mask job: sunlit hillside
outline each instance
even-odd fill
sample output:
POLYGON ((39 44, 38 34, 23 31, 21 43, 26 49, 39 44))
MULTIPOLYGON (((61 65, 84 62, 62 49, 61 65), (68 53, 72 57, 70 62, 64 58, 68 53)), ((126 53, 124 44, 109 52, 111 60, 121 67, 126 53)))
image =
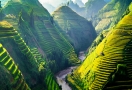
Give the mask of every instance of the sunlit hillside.
POLYGON ((99 33, 103 30, 108 29, 112 27, 116 24, 118 24, 116 23, 120 20, 128 6, 132 1, 132 0, 111 0, 111 2, 110 2, 103 7, 93 19, 93 23, 97 32, 98 33, 99 33))
POLYGON ((132 23, 132 0, 0 0, 0 90, 131 90, 132 88, 132 23), (58 8, 55 10, 56 6, 58 8))
MULTIPOLYGON (((19 85, 19 86, 16 84, 16 87, 20 89, 17 90, 27 90, 23 88, 26 86, 25 82, 26 81, 28 83, 27 89, 29 85, 29 87, 32 89, 36 90, 36 88, 43 89, 45 88, 49 90, 58 90, 59 86, 56 82, 56 80, 53 74, 69 66, 77 64, 81 62, 78 59, 73 47, 70 43, 53 24, 52 21, 53 21, 48 11, 44 8, 42 6, 37 0, 29 1, 31 0, 12 0, 7 3, 4 8, 1 9, 1 15, 3 15, 1 24, 0 29, 2 31, 0 34, 1 35, 0 42, 6 49, 10 55, 13 59, 14 60, 10 61, 10 58, 1 65, 0 66, 5 67, 6 67, 9 72, 11 70, 7 68, 10 68, 15 71, 11 71, 10 74, 15 73, 17 69, 18 68, 14 68, 17 67, 20 69, 19 73, 20 75, 20 70, 23 75, 22 79, 23 81, 17 81, 21 82, 23 86, 19 85), (12 29, 12 31, 6 30, 7 29, 12 29), (12 61, 16 64, 13 66, 12 61), (53 87, 48 86, 53 84, 53 87), (8 67, 5 65, 9 63, 8 67), (9 24, 5 22, 9 22, 11 24, 9 24), (23 77, 24 77, 25 81, 24 82, 23 77)), ((18 82, 11 83, 13 82, 9 81, 10 86, 11 88, 18 82)), ((5 55, 1 57, 3 58, 7 57, 5 55)), ((18 78, 21 77, 18 74, 18 78)), ((2 86, 0 86, 4 88, 6 87, 2 86)), ((3 52, 1 52, 1 56, 3 52)))
POLYGON ((131 12, 132 3, 129 7, 129 13, 123 17, 123 19, 112 29, 108 33, 101 43, 97 46, 95 50, 89 54, 85 60, 72 74, 68 76, 68 80, 73 88, 79 90, 103 90, 101 89, 108 90, 114 90, 127 89, 131 89, 132 87, 131 83, 132 77, 132 71, 131 64, 132 66, 131 59, 131 47, 132 49, 131 42, 132 38, 131 31, 132 22, 131 21, 132 19, 131 12))

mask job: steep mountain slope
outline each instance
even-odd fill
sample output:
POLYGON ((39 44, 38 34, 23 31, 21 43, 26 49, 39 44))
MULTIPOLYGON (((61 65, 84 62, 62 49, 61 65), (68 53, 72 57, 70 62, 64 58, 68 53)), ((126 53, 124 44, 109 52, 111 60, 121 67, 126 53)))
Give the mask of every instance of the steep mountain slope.
POLYGON ((63 52, 66 58, 69 58, 69 64, 74 64, 78 62, 77 59, 78 61, 77 57, 74 52, 74 49, 67 40, 63 37, 59 31, 52 23, 53 20, 52 19, 50 15, 47 10, 43 8, 41 4, 36 0, 32 1, 28 0, 25 1, 23 0, 19 1, 11 1, 6 5, 4 9, 4 13, 8 15, 10 14, 15 16, 16 17, 16 21, 15 21, 7 16, 7 20, 13 24, 15 28, 19 29, 22 34, 22 35, 28 43, 29 46, 33 47, 34 45, 39 49, 43 56, 45 54, 47 56, 56 50, 63 52), (34 42, 36 44, 31 44, 34 42), (19 27, 17 26, 19 25, 19 27), (18 25, 17 24, 18 22, 18 25))
POLYGON ((107 35, 110 30, 105 30, 101 32, 92 43, 92 45, 87 49, 87 53, 90 54, 93 52, 100 43, 101 41, 102 43, 102 41, 107 35))
MULTIPOLYGON (((23 83, 26 81, 29 87, 33 90, 59 90, 60 88, 55 79, 54 74, 60 70, 64 69, 70 65, 75 65, 80 62, 79 61, 73 47, 69 42, 69 41, 65 39, 59 31, 52 23, 52 19, 50 15, 46 9, 42 7, 42 5, 37 1, 39 0, 10 0, 6 5, 5 7, 1 9, 4 16, 2 19, 7 21, 13 25, 13 27, 9 27, 12 31, 7 30, 3 32, 4 31, 0 28, 2 31, 0 34, 3 38, 0 38, 0 42, 6 49, 10 55, 13 59, 13 62, 15 62, 19 68, 25 80, 21 81, 22 85, 26 85, 23 83)), ((10 26, 9 24, 5 24, 6 27, 10 26)), ((9 66, 10 68, 10 64, 13 65, 9 62, 9 66)), ((21 85, 20 88, 24 88, 21 85)), ((7 63, 8 62, 4 62, 4 64, 7 63)), ((22 89, 17 89, 20 90, 24 90, 22 89)), ((12 61, 7 60, 10 62, 12 61)), ((6 69, 5 72, 6 74, 6 69)), ((10 82, 9 85, 11 84, 10 82)))
POLYGON ((89 1, 85 3, 85 6, 86 18, 90 19, 94 17, 98 12, 99 10, 103 8, 106 3, 104 0, 87 0, 89 1))
POLYGON ((68 1, 69 5, 68 6, 74 11, 78 14, 83 17, 85 17, 85 7, 80 7, 78 4, 78 3, 72 1, 68 1))
POLYGON ((75 47, 77 51, 86 50, 86 49, 92 42, 95 38, 96 37, 96 33, 93 26, 92 27, 92 23, 88 21, 84 18, 80 16, 73 11, 68 7, 67 6, 63 6, 59 8, 55 11, 54 11, 53 15, 52 15, 56 25, 58 25, 66 34, 67 32, 68 37, 73 41, 70 42, 72 42, 74 47, 75 47), (87 41, 89 42, 84 42, 87 41))
POLYGON ((74 3, 76 3, 80 6, 78 7, 84 7, 84 2, 83 4, 82 0, 75 0, 74 3))
MULTIPOLYGON (((0 68, 3 72, 2 71, 3 75, 8 72, 10 74, 7 74, 7 77, 2 76, 1 75, 0 80, 4 79, 5 78, 7 78, 8 82, 6 87, 6 85, 1 86, 0 89, 3 89, 4 90, 4 88, 8 89, 19 90, 19 89, 24 90, 30 90, 30 89, 26 83, 25 81, 22 73, 19 69, 17 65, 14 61, 14 60, 10 55, 5 48, 4 49, 1 43, 0 46, 0 68)), ((12 26, 13 25, 11 25, 5 21, 1 22, 0 23, 0 41, 3 42, 1 41, 6 39, 4 38, 11 38, 15 36, 16 34, 17 36, 17 31, 14 30, 12 26), (2 39, 3 38, 5 39, 2 39)), ((5 81, 3 81, 5 80, 1 81, 1 83, 5 83, 5 81)))
POLYGON ((55 9, 55 7, 48 3, 42 3, 43 6, 47 9, 49 13, 52 13, 55 9))
POLYGON ((132 0, 111 0, 111 2, 110 2, 102 8, 99 12, 93 19, 93 23, 96 28, 95 28, 98 33, 102 32, 100 31, 113 27, 116 23, 117 25, 117 23, 121 18, 123 14, 129 5, 132 0))
POLYGON ((132 3, 129 7, 129 13, 127 13, 121 21, 112 29, 110 31, 107 35, 103 40, 89 56, 88 55, 85 61, 84 61, 82 65, 80 65, 69 77, 68 75, 68 80, 71 84, 74 89, 81 90, 120 90, 131 89, 132 87, 132 62, 131 60, 132 56, 131 52, 132 46, 132 36, 131 32, 132 26, 132 3))
MULTIPOLYGON (((20 35, 10 24, 5 21, 1 21, 3 22, 0 22, 0 41, 7 50, 8 52, 12 57, 12 59, 6 52, 6 50, 1 47, 1 56, 0 61, 1 59, 1 65, 5 66, 5 70, 6 72, 6 68, 10 72, 13 77, 13 78, 8 75, 7 79, 8 78, 12 80, 8 80, 8 83, 6 87, 1 87, 0 89, 3 88, 7 88, 7 86, 14 90, 29 90, 26 84, 25 85, 25 80, 27 81, 28 87, 29 85, 31 89, 35 89, 34 88, 38 90, 46 88, 45 89, 51 88, 48 90, 52 90, 50 89, 53 88, 56 90, 59 90, 59 87, 50 69, 49 70, 49 66, 46 61, 42 56, 38 50, 36 49, 38 48, 32 48, 28 46, 20 35), (49 86, 48 87, 49 81, 51 86, 49 86), (45 76, 49 75, 48 76, 48 77, 45 76), (40 79, 42 78, 43 80, 40 79), (46 79, 49 78, 51 79, 46 79), (23 78, 24 76, 24 80, 23 78), (13 80, 14 79, 16 80, 13 80), (52 86, 54 87, 51 87, 52 86)), ((0 77, 1 80, 6 77, 3 77, 0 77)), ((3 82, 4 84, 4 81, 3 82)))

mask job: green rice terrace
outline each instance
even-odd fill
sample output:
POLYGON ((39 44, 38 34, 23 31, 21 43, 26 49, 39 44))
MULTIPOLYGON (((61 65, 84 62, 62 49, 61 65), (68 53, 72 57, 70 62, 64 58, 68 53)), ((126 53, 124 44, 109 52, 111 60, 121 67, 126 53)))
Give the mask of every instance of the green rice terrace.
MULTIPOLYGON (((52 24, 51 20, 51 16, 50 15, 46 9, 42 8, 41 4, 37 3, 36 6, 31 6, 28 1, 26 2, 27 4, 24 3, 24 0, 19 1, 21 2, 15 2, 11 1, 7 3, 7 4, 4 8, 3 12, 5 12, 7 14, 14 14, 12 15, 16 16, 16 21, 14 22, 12 18, 8 17, 5 18, 5 19, 13 24, 15 28, 18 28, 20 32, 21 32, 23 37, 25 37, 26 41, 32 46, 32 42, 34 42, 36 46, 44 51, 44 52, 42 53, 47 55, 51 53, 55 49, 57 49, 63 52, 66 57, 71 59, 70 60, 71 64, 76 64, 74 63, 79 62, 76 55, 75 55, 73 46, 70 44, 68 40, 63 37, 63 36, 56 27, 52 24), (17 24, 17 27, 16 27, 16 23, 19 23, 19 28, 17 24), (29 35, 32 39, 30 41, 29 39, 29 35), (11 12, 11 11, 15 11, 16 12, 11 12), (21 5, 21 9, 20 7, 21 5), (38 4, 40 5, 37 5, 38 4)), ((33 4, 35 4, 34 2, 33 4)))
MULTIPOLYGON (((71 65, 75 65, 79 63, 81 63, 80 62, 76 55, 73 47, 68 40, 64 38, 57 28, 53 25, 51 21, 51 17, 47 10, 41 6, 41 4, 37 1, 32 2, 28 1, 27 2, 23 0, 11 0, 4 6, 2 10, 2 14, 4 13, 5 15, 3 19, 4 21, 0 22, 0 32, 1 30, 0 37, 0 41, 7 50, 14 60, 12 60, 15 64, 16 66, 15 67, 19 67, 19 74, 21 71, 23 75, 22 80, 24 81, 21 81, 23 86, 17 85, 16 84, 17 88, 13 85, 9 85, 12 84, 12 83, 9 79, 9 84, 8 83, 9 88, 13 89, 14 90, 26 90, 25 88, 27 88, 27 90, 31 89, 35 90, 38 89, 44 89, 44 88, 48 90, 59 90, 60 88, 56 81, 55 76, 54 78, 54 73, 57 73, 58 71, 71 65), (33 6, 32 4, 28 3, 33 3, 33 6), (16 88, 18 89, 14 89, 14 87, 16 88), (53 56, 55 55, 56 57, 53 56)), ((1 88, 6 88, 6 86, 1 86, 1 88)), ((12 65, 11 61, 10 61, 9 65, 12 65)), ((14 72, 13 72, 13 74, 18 74, 14 72)), ((14 66, 12 67, 16 70, 14 67, 14 66)), ((7 63, 6 61, 4 64, 7 63)), ((12 76, 12 71, 11 74, 12 76)))
MULTIPOLYGON (((49 4, 58 4, 59 8, 58 6, 51 16, 48 11, 45 7, 43 3, 47 2, 47 0, 43 0, 43 2, 40 0, 1 0, 0 3, 0 90, 131 90, 132 88, 132 36, 132 0, 112 0, 108 3, 104 0, 99 1, 97 0, 88 0, 84 7, 79 7, 84 11, 86 11, 84 16, 90 17, 92 14, 90 21, 85 18, 78 15, 72 8, 68 7, 69 2, 67 1, 66 5, 62 4, 62 0, 53 1, 48 0, 49 4)), ((73 4, 77 5, 76 3, 73 4)))
POLYGON ((103 90, 122 90, 126 89, 127 90, 132 88, 132 69, 131 67, 132 63, 131 59, 132 57, 131 53, 132 43, 132 37, 131 30, 132 22, 129 20, 132 20, 131 9, 131 8, 132 3, 129 8, 130 9, 130 13, 127 15, 125 15, 123 19, 111 30, 110 31, 102 41, 98 45, 89 55, 83 63, 83 64, 78 67, 72 74, 68 76, 68 81, 75 90, 103 90))
MULTIPOLYGON (((0 41, 3 43, 4 46, 7 47, 7 50, 5 48, 3 48, 2 44, 0 44, 0 59, 1 61, 0 61, 1 64, 0 64, 2 70, 2 68, 5 68, 5 70, 3 71, 5 73, 5 71, 8 71, 9 72, 9 75, 12 75, 10 76, 10 80, 8 80, 8 84, 7 84, 8 88, 13 89, 13 90, 30 90, 30 89, 28 85, 30 85, 30 87, 35 83, 36 83, 36 81, 34 81, 34 79, 35 77, 34 76, 36 76, 36 78, 39 78, 37 76, 39 76, 39 74, 43 72, 42 76, 43 75, 43 78, 44 78, 43 84, 41 81, 42 85, 38 85, 31 89, 40 88, 40 89, 43 89, 44 87, 43 85, 44 85, 45 82, 45 86, 50 84, 50 85, 53 85, 53 87, 52 88, 57 88, 53 90, 59 90, 59 87, 58 84, 56 82, 51 71, 48 68, 46 64, 46 59, 44 58, 43 57, 37 48, 32 48, 31 50, 26 44, 22 37, 20 36, 20 34, 17 32, 17 30, 16 30, 12 27, 12 25, 8 23, 7 21, 2 21, 2 22, 0 22, 0 27, 2 28, 0 29, 0 33, 2 33, 2 34, 0 34, 0 41), (18 54, 23 56, 23 58, 20 59, 20 61, 17 61, 17 60, 13 60, 13 58, 9 55, 9 53, 7 52, 7 50, 10 52, 11 50, 10 50, 12 46, 17 46, 15 48, 13 47, 13 49, 17 49, 16 52, 13 52, 11 54, 14 57, 14 59, 18 59, 19 60, 18 58, 21 58, 17 56, 18 54), (34 75, 34 76, 30 75, 32 73, 36 74, 36 75, 34 75), (21 59, 28 60, 28 61, 23 61, 21 59), (9 44, 9 47, 7 47, 7 44, 9 44), (17 63, 19 63, 20 66, 18 67, 18 64, 17 63), (23 66, 24 63, 28 63, 23 66), (29 80, 32 80, 32 82, 29 82, 29 80), (46 73, 46 76, 43 74, 46 73), (26 81, 29 83, 27 84, 26 81), (9 32, 12 32, 11 34, 9 32), (10 40, 13 40, 10 42, 10 40), (16 53, 19 53, 16 55, 16 53), (29 73, 26 73, 26 72, 29 72, 29 73), (24 76, 25 76, 25 79, 24 79, 24 76), (47 79, 47 78, 50 78, 50 79, 47 79), (27 71, 26 69, 28 69, 27 71), (22 61, 22 62, 19 62, 22 61)), ((7 89, 7 87, 6 86, 0 86, 1 89, 5 90, 5 89, 7 89)), ((50 89, 47 90, 51 90, 51 87, 50 86, 48 86, 44 88, 50 88, 50 89)), ((4 79, 0 77, 0 81, 1 79, 4 79)), ((1 82, 4 83, 4 82, 1 82)))
POLYGON ((96 14, 94 18, 93 22, 94 21, 93 23, 97 32, 98 33, 99 33, 103 30, 105 30, 111 28, 120 21, 121 18, 129 5, 132 1, 132 0, 110 0, 112 1, 107 4, 99 11, 97 15, 96 14))

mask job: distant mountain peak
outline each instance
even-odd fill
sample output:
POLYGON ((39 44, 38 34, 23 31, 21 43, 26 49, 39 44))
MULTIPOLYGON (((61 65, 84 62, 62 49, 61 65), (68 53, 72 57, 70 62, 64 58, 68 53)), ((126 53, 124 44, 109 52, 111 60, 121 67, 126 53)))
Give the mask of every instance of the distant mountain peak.
POLYGON ((72 9, 67 6, 63 6, 59 7, 56 11, 55 9, 55 12, 61 11, 62 12, 73 12, 72 9))
POLYGON ((75 0, 74 3, 77 3, 80 7, 84 7, 84 2, 83 4, 82 0, 75 0))
POLYGON ((89 46, 94 39, 95 39, 96 35, 96 33, 94 27, 93 28, 92 23, 79 15, 70 8, 67 6, 63 6, 59 7, 56 11, 53 12, 53 18, 57 26, 61 28, 67 35, 68 38, 70 38, 73 45, 76 49, 77 52, 80 51, 86 50, 87 46, 88 48, 89 46))

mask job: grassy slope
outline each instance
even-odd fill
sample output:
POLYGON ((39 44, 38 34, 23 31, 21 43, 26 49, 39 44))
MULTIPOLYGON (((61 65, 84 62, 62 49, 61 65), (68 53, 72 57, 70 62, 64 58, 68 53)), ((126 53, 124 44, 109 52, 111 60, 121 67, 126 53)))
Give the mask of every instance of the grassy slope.
MULTIPOLYGON (((59 90, 59 87, 54 78, 52 72, 50 72, 50 69, 44 64, 46 63, 45 60, 40 53, 37 48, 32 48, 32 50, 27 46, 25 42, 20 35, 15 29, 13 29, 12 25, 11 25, 5 21, 2 22, 0 22, 0 28, 1 26, 0 32, 1 32, 0 36, 0 40, 6 48, 10 54, 13 58, 12 62, 15 63, 13 62, 17 63, 17 66, 16 66, 12 64, 10 59, 6 61, 2 61, 4 57, 2 55, 0 59, 4 65, 8 70, 9 66, 11 68, 11 72, 9 68, 9 70, 11 73, 12 75, 12 72, 15 72, 14 69, 17 71, 16 67, 20 67, 19 68, 22 72, 23 75, 29 86, 33 89, 41 90, 42 89, 50 87, 45 85, 49 84, 49 83, 46 82, 50 81, 50 86, 51 85, 55 87, 55 90, 59 90), (46 81, 42 80, 41 85, 38 79, 41 78, 45 79, 46 78, 45 75, 47 75, 48 72, 52 75, 48 76, 52 79, 46 81), (43 72, 46 72, 42 74, 41 75, 39 74, 43 72), (11 31, 11 35, 10 33, 11 31)), ((23 90, 23 89, 25 90, 29 89, 24 87, 27 87, 25 86, 23 78, 19 77, 21 81, 19 84, 19 81, 15 80, 17 81, 17 85, 16 83, 12 81, 8 81, 9 87, 11 88, 15 88, 15 90, 16 90, 16 88, 23 90), (15 83, 15 87, 14 84, 11 83, 15 83)), ((3 54, 4 56, 3 52, 1 55, 3 54)), ((17 75, 17 73, 14 74, 17 75)), ((4 78, 2 77, 0 77, 0 78, 4 78)), ((8 78, 10 78, 9 76, 8 78)))
POLYGON ((94 26, 96 26, 96 28, 95 28, 98 33, 102 31, 103 30, 108 29, 112 27, 116 24, 117 24, 117 23, 121 18, 123 14, 127 8, 128 5, 130 4, 131 0, 111 0, 111 2, 110 2, 104 6, 94 18, 93 20, 94 22, 94 26))
MULTIPOLYGON (((23 74, 28 84, 31 88, 31 89, 38 90, 44 89, 53 90, 59 90, 59 87, 52 73, 49 68, 49 62, 53 67, 52 62, 52 60, 50 63, 50 60, 45 63, 45 59, 47 55, 52 53, 54 50, 59 49, 63 52, 64 57, 66 57, 69 62, 69 64, 75 64, 79 62, 77 56, 74 51, 74 49, 71 45, 62 35, 59 31, 51 22, 51 18, 47 10, 43 8, 41 4, 36 0, 35 2, 35 0, 31 2, 26 0, 27 1, 21 0, 13 0, 13 3, 12 1, 8 2, 6 6, 2 9, 3 11, 6 15, 4 19, 12 24, 14 28, 18 31, 16 36, 15 36, 13 41, 11 33, 11 38, 4 38, 6 39, 1 38, 0 42, 1 41, 13 58, 16 63, 18 63, 19 67, 23 74)), ((6 27, 10 25, 5 25, 6 27)), ((1 28, 3 28, 3 24, 2 26, 1 28)), ((0 34, 3 35, 1 32, 0 34)), ((64 58, 60 59, 63 60, 63 59, 64 58)))
MULTIPOLYGON (((47 88, 47 90, 49 86, 46 86, 47 82, 48 81, 50 81, 50 85, 54 86, 57 89, 55 90, 59 90, 59 87, 55 80, 54 76, 53 76, 52 72, 49 72, 50 70, 45 63, 45 59, 42 55, 41 50, 38 49, 33 43, 29 45, 32 45, 32 48, 27 45, 28 43, 29 42, 25 42, 21 36, 23 36, 22 33, 20 37, 20 31, 18 23, 18 15, 17 15, 19 11, 14 12, 12 11, 12 16, 11 14, 5 15, 7 16, 3 19, 11 23, 12 25, 9 24, 4 21, 1 23, 0 24, 0 29, 2 29, 2 32, 0 34, 2 37, 1 39, 0 37, 0 41, 8 51, 13 58, 15 63, 17 63, 18 66, 19 64, 19 69, 21 70, 23 75, 24 75, 25 79, 30 87, 33 89, 34 88, 38 90, 45 89, 47 88), (52 75, 48 76, 51 77, 51 80, 43 81, 46 77, 45 76, 47 71, 52 75), (14 27, 19 31, 19 33, 15 30, 12 28, 14 27), (9 29, 13 29, 13 30, 9 32, 8 28, 9 29), (43 78, 40 80, 38 79, 43 78), (8 31, 8 35, 7 33, 8 31), (15 34, 15 38, 14 36, 15 34), (41 81, 41 85, 40 83, 41 81), (14 13, 16 14, 13 14, 14 13), (12 26, 13 24, 13 27, 12 26), (43 72, 45 73, 42 73, 43 72)), ((14 5, 19 5, 20 2, 13 2, 15 3, 10 2, 8 3, 9 5, 16 4, 14 5)), ((11 84, 10 87, 12 87, 11 84)), ((8 13, 10 12, 5 12, 8 13)), ((48 12, 47 14, 49 15, 48 12)), ((12 7, 10 8, 12 9, 12 7)), ((44 15, 46 15, 45 13, 44 15)), ((26 90, 25 88, 24 90, 26 90)))
MULTIPOLYGON (((111 30, 107 35, 105 39, 100 43, 92 53, 88 56, 87 57, 83 63, 68 77, 68 80, 75 89, 82 90, 89 90, 87 89, 93 90, 97 90, 101 89, 102 90, 107 83, 113 79, 113 76, 110 76, 116 74, 118 71, 119 73, 119 64, 124 65, 128 65, 124 68, 127 68, 128 77, 129 79, 127 80, 131 80, 132 79, 131 68, 130 68, 132 64, 131 61, 131 53, 130 51, 126 51, 132 48, 129 43, 130 43, 132 39, 131 33, 131 28, 132 24, 131 19, 132 21, 131 11, 128 15, 124 16, 124 18, 117 24, 115 28, 111 29, 111 30), (127 54, 124 54, 125 53, 127 54)), ((123 86, 120 83, 120 86, 116 87, 116 89, 118 89, 123 86)), ((115 87, 110 87, 113 89, 109 89, 111 90, 115 89, 114 88, 115 87)), ((131 9, 132 4, 129 8, 130 8, 130 12, 132 8, 131 9)), ((127 89, 128 88, 126 84, 126 86, 124 85, 127 89)), ((124 78, 120 78, 120 80, 122 79, 124 78)), ((119 76, 115 77, 118 78, 118 77, 119 76)), ((131 84, 130 87, 132 87, 131 84)), ((122 69, 121 70, 124 72, 122 69)))
MULTIPOLYGON (((72 64, 78 62, 77 59, 76 55, 75 55, 73 47, 70 44, 61 34, 55 26, 53 25, 52 24, 50 20, 51 20, 51 17, 46 9, 43 8, 42 5, 37 2, 33 4, 28 4, 32 2, 26 2, 20 1, 22 2, 11 3, 13 2, 8 3, 5 7, 4 12, 7 14, 12 14, 16 16, 16 17, 18 21, 18 14, 22 9, 22 16, 23 20, 25 20, 22 25, 26 27, 24 28, 23 26, 21 30, 24 29, 28 29, 25 32, 28 30, 29 31, 27 35, 30 34, 30 35, 34 40, 32 40, 36 43, 37 40, 38 46, 38 47, 42 49, 46 55, 52 53, 52 50, 55 48, 60 49, 67 57, 68 59, 69 57, 72 64), (30 13, 33 8, 33 12, 32 19, 34 19, 34 29, 30 24, 30 13), (70 57, 72 56, 73 58, 70 57)), ((23 37, 25 33, 22 33, 23 37)), ((14 23, 16 23, 15 21, 14 23)))
POLYGON ((55 11, 54 12, 52 15, 54 20, 55 20, 55 22, 67 35, 71 40, 71 41, 76 49, 79 51, 83 50, 87 50, 86 49, 92 42, 95 38, 96 37, 96 33, 91 23, 91 22, 88 21, 84 18, 80 16, 69 8, 70 7, 64 6, 63 6, 59 8, 55 11), (85 43, 83 42, 88 41, 85 43))
MULTIPOLYGON (((4 49, 1 43, 0 46, 0 61, 1 67, 2 65, 5 69, 4 68, 5 72, 7 69, 8 73, 12 76, 10 76, 7 74, 9 77, 7 78, 11 79, 7 81, 8 83, 8 87, 6 88, 10 88, 14 90, 15 89, 29 90, 30 89, 26 83, 25 82, 22 72, 21 72, 13 58, 12 58, 5 48, 4 49), (13 86, 15 87, 12 87, 13 86)), ((17 31, 14 30, 12 26, 12 25, 5 21, 1 21, 3 22, 0 22, 0 34, 1 32, 0 36, 0 40, 2 43, 4 39, 5 41, 5 38, 13 38, 13 36, 17 35, 17 31)), ((5 77, 0 77, 1 79, 5 77)), ((11 50, 11 45, 10 48, 11 50)), ((2 90, 2 87, 1 88, 2 90)))

